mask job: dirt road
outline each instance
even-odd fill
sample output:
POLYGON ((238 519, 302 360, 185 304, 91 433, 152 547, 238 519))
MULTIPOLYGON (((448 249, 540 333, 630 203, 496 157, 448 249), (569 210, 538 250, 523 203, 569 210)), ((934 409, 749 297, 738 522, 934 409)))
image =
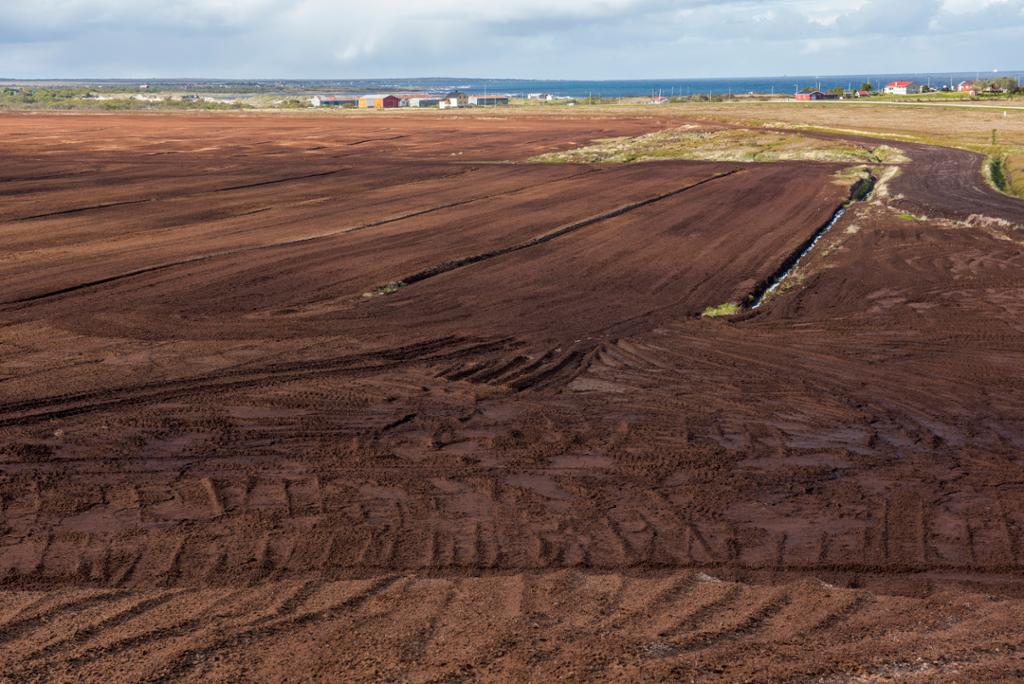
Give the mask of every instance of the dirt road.
POLYGON ((537 154, 679 124, 662 118, 322 116, 6 116, 0 117, 0 567, 0 663, 11 681, 257 679, 461 681, 520 679, 764 681, 1007 680, 1023 673, 1024 415, 1024 242, 1024 204, 988 190, 972 154, 916 146, 886 192, 851 209, 765 307, 727 320, 699 318, 704 308, 742 299, 822 226, 850 194, 829 163, 666 162, 629 165, 541 165, 522 162, 537 154))

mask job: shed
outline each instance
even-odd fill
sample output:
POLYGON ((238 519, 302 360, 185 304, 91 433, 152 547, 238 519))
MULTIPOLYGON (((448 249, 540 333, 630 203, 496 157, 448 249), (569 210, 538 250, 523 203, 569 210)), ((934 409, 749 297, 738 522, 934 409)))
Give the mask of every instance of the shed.
POLYGON ((377 109, 398 108, 401 104, 401 98, 392 94, 372 94, 359 97, 359 108, 366 109, 377 109))
POLYGON ((408 99, 408 106, 417 108, 438 107, 441 101, 439 98, 429 97, 415 97, 408 99))
POLYGON ((504 106, 509 104, 509 97, 505 95, 474 95, 468 97, 468 102, 470 105, 481 106, 504 106))

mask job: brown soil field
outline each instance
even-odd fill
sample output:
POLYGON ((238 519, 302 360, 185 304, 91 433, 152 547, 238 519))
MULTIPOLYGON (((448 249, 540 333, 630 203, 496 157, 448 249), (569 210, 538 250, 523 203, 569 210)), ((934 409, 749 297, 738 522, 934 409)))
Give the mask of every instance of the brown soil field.
POLYGON ((1014 681, 1024 675, 1024 203, 988 188, 975 153, 892 141, 911 161, 873 170, 880 183, 869 200, 853 203, 764 306, 724 318, 701 318, 706 308, 743 300, 786 266, 851 196, 836 163, 664 161, 634 164, 535 164, 525 160, 612 137, 634 136, 680 125, 673 115, 472 116, 96 115, 6 114, 0 120, 0 681, 791 681, 795 682, 1014 681))

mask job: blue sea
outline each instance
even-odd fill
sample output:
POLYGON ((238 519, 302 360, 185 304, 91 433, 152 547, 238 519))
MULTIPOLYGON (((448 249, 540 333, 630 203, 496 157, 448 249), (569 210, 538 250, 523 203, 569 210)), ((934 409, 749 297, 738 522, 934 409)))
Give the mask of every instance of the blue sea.
POLYGON ((853 89, 868 81, 878 88, 893 80, 911 80, 937 88, 967 80, 1008 76, 1024 80, 1024 69, 1010 71, 867 74, 816 76, 783 76, 771 77, 614 80, 539 80, 449 77, 339 80, 285 79, 222 80, 218 79, 109 79, 66 81, 50 81, 94 85, 108 84, 121 86, 147 83, 152 85, 229 93, 283 92, 349 95, 389 92, 420 92, 442 94, 455 90, 471 93, 487 93, 521 96, 531 93, 545 93, 560 97, 583 98, 608 98, 638 96, 675 96, 765 94, 791 94, 809 87, 827 90, 837 87, 853 89))
POLYGON ((332 92, 346 93, 397 92, 415 91, 441 94, 453 90, 522 96, 531 93, 543 93, 572 98, 600 97, 716 95, 760 93, 788 94, 810 87, 826 90, 837 87, 858 88, 865 82, 870 82, 878 88, 893 80, 911 80, 938 88, 963 81, 998 76, 1024 77, 1024 69, 1019 71, 938 73, 915 74, 911 73, 838 75, 826 76, 791 76, 713 79, 589 80, 533 80, 466 78, 431 78, 277 82, 280 86, 290 84, 332 92))

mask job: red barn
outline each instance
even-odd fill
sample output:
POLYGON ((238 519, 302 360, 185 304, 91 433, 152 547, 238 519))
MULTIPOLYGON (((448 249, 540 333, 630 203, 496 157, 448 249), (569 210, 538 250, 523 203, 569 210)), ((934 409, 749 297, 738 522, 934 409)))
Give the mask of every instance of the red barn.
POLYGON ((804 101, 821 100, 826 99, 826 95, 820 91, 814 91, 810 92, 805 92, 796 94, 795 99, 799 101, 804 101))

